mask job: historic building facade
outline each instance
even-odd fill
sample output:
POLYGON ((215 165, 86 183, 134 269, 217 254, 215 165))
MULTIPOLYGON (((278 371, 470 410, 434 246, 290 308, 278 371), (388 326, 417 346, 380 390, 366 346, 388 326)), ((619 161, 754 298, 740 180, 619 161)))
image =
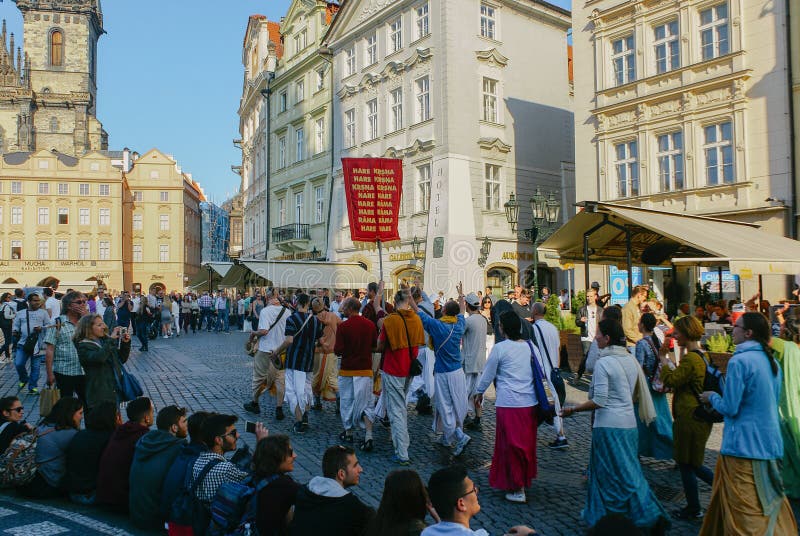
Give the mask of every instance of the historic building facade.
POLYGON ((570 12, 543 2, 520 2, 501 0, 398 0, 385 2, 350 0, 344 2, 324 41, 334 65, 334 189, 327 255, 335 260, 364 262, 372 271, 378 271, 377 253, 357 250, 350 239, 340 157, 386 157, 403 158, 404 184, 399 232, 402 239, 400 247, 384 254, 384 277, 390 288, 424 274, 425 287, 453 294, 458 280, 474 291, 488 284, 500 291, 520 281, 529 286, 533 246, 510 229, 503 208, 513 192, 522 202, 520 229, 529 227, 530 213, 527 202, 537 188, 561 198, 572 185, 573 124, 567 54, 567 32, 571 25, 570 12), (419 254, 413 251, 413 238, 423 241, 419 254))
POLYGON ((243 217, 242 194, 238 193, 233 197, 222 204, 222 209, 225 210, 228 216, 230 227, 230 238, 228 245, 227 256, 230 258, 237 258, 241 257, 243 242, 243 217))
POLYGON ((223 208, 210 201, 201 201, 199 205, 201 216, 201 226, 202 246, 201 259, 202 263, 211 262, 228 262, 230 259, 228 255, 231 232, 230 223, 230 218, 228 212, 223 208))
POLYGON ((576 165, 577 199, 609 201, 678 213, 700 214, 761 224, 766 231, 786 235, 792 232, 794 206, 791 161, 791 124, 787 111, 789 103, 787 69, 786 2, 774 2, 768 11, 755 3, 732 0, 667 1, 651 0, 603 0, 576 4, 573 14, 574 59, 580 73, 575 82, 576 165))

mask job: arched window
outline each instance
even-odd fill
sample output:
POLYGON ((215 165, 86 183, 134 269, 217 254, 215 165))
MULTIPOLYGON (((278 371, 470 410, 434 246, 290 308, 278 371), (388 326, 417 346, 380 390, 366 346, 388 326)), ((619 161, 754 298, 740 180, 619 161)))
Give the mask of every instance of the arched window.
POLYGON ((63 66, 64 62, 64 36, 62 30, 53 30, 50 35, 50 66, 63 66))

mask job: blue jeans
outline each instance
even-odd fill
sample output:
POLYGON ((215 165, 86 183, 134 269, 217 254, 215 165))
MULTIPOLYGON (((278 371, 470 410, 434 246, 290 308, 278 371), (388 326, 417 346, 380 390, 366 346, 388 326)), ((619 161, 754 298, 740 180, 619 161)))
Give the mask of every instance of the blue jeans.
POLYGON ((200 324, 198 325, 198 329, 202 330, 204 326, 207 331, 211 331, 211 323, 213 318, 212 311, 211 307, 201 307, 200 312, 201 315, 200 320, 200 324))
POLYGON ((712 471, 707 466, 696 467, 686 464, 679 464, 679 468, 684 489, 687 501, 687 508, 693 512, 700 510, 699 494, 697 482, 697 476, 711 487, 714 475, 712 471))
POLYGON ((28 384, 29 389, 37 388, 40 372, 40 367, 43 356, 42 354, 34 355, 26 355, 21 346, 16 349, 15 356, 15 365, 19 378, 20 383, 24 383, 28 384), (29 359, 30 361, 30 375, 26 366, 29 359))
POLYGON ((217 312, 218 318, 216 330, 218 332, 224 329, 227 333, 230 330, 228 313, 227 309, 218 309, 217 312))
POLYGON ((137 318, 136 325, 136 334, 138 338, 143 349, 148 349, 148 342, 149 342, 147 330, 149 325, 149 320, 142 314, 143 318, 137 318))

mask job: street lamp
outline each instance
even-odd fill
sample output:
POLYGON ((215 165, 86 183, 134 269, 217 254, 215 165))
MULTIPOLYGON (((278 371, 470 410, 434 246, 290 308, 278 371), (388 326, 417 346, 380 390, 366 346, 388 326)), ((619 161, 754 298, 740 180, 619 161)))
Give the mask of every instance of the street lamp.
POLYGON ((207 264, 206 266, 208 273, 208 289, 210 295, 212 291, 212 272, 213 270, 210 264, 207 264))
MULTIPOLYGON (((529 201, 531 209, 532 227, 524 231, 524 236, 532 241, 534 257, 533 268, 533 286, 534 296, 538 295, 539 286, 538 281, 538 245, 541 239, 550 234, 559 220, 561 205, 553 192, 545 196, 538 187, 529 201)), ((504 204, 507 220, 511 227, 512 232, 516 232, 517 228, 519 211, 519 203, 512 192, 509 201, 504 204)))
POLYGON ((311 256, 312 260, 317 260, 319 255, 319 251, 317 250, 316 246, 314 246, 311 252, 311 256))
POLYGON ((421 238, 420 240, 415 234, 411 242, 411 243, 413 258, 416 259, 419 257, 422 242, 421 238))
POLYGON ((488 236, 484 236, 480 250, 480 255, 478 261, 479 266, 483 268, 485 265, 491 250, 491 242, 488 236))

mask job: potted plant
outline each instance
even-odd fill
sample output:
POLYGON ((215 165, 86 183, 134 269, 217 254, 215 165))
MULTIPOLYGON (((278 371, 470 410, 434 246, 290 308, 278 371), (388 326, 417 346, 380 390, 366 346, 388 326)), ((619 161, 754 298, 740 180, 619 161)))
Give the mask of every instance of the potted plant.
POLYGON ((708 351, 708 358, 723 374, 726 373, 728 362, 732 356, 735 346, 730 335, 717 333, 707 338, 705 343, 708 351))
POLYGON ((570 370, 577 370, 582 359, 583 353, 580 337, 580 330, 575 323, 575 316, 569 312, 561 311, 559 298, 555 295, 551 295, 546 305, 545 319, 554 325, 559 331, 560 339, 559 364, 559 368, 567 368, 570 370))

